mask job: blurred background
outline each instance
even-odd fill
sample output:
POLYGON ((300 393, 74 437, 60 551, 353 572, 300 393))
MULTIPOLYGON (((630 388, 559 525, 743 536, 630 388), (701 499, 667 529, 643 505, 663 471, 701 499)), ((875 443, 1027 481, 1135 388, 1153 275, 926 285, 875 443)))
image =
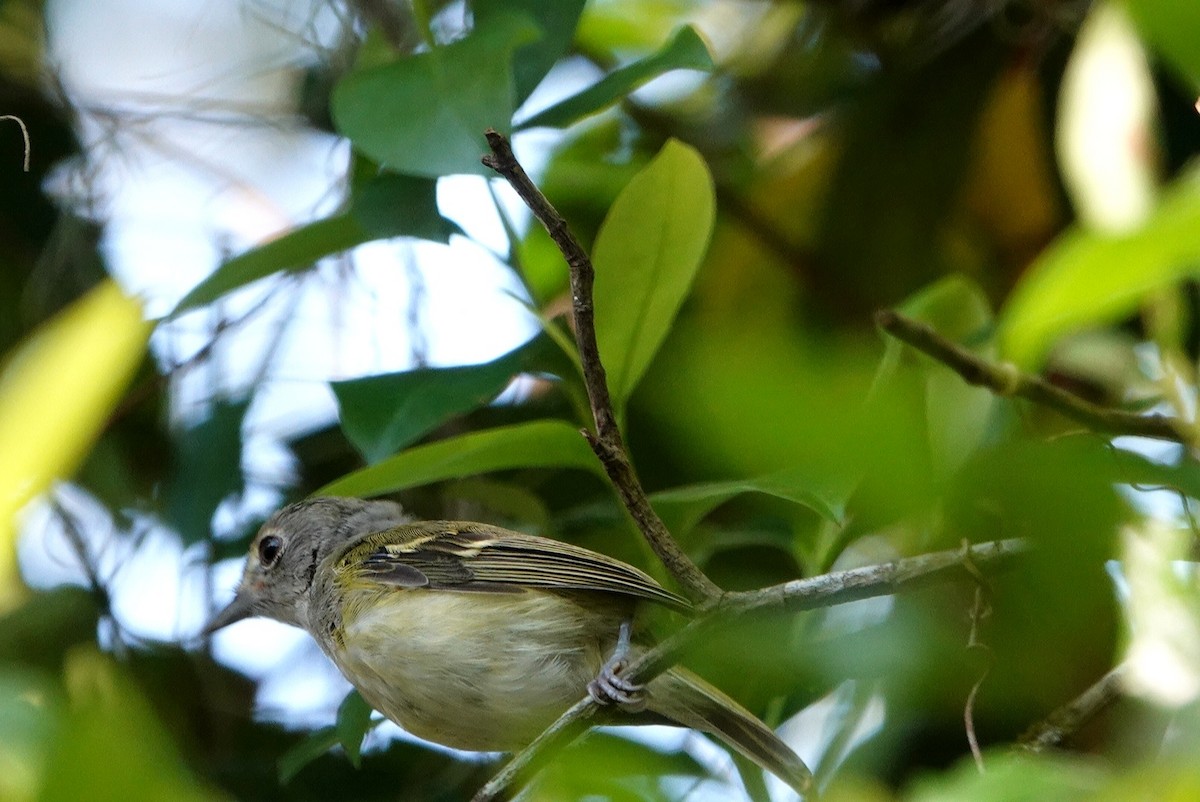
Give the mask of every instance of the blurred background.
MULTIPOLYGON (((488 125, 511 134, 518 157, 597 259, 597 324, 630 451, 657 509, 690 554, 721 587, 740 590, 990 539, 1025 537, 1038 547, 1020 567, 977 587, 969 581, 813 612, 750 620, 698 647, 685 661, 781 730, 835 799, 1151 799, 1199 797, 1200 616, 1195 523, 1200 267, 1200 10, 1168 0, 809 0, 222 0, 0 0, 0 607, 0 799, 468 799, 500 760, 421 743, 372 715, 305 634, 270 621, 250 620, 202 642, 201 624, 231 596, 250 537, 271 510, 319 490, 396 498, 418 517, 482 520, 585 545, 635 563, 666 581, 576 431, 590 420, 566 317, 570 301, 563 257, 509 189, 478 163, 488 125), (1088 432, 1046 409, 988 394, 879 333, 873 313, 897 307, 986 358, 1006 361, 1102 405, 1177 418, 1179 436, 1168 442, 1088 432), (1121 664, 1123 697, 1071 733, 1060 752, 1012 759, 1020 734, 1121 664), (703 158, 694 191, 640 194, 634 176, 662 176, 673 139, 703 158), (673 249, 654 248, 658 215, 677 223, 673 249), (981 774, 969 750, 964 714, 983 749, 981 774)), ((619 728, 595 733, 564 752, 527 792, 528 799, 788 799, 790 793, 692 732, 619 728)))

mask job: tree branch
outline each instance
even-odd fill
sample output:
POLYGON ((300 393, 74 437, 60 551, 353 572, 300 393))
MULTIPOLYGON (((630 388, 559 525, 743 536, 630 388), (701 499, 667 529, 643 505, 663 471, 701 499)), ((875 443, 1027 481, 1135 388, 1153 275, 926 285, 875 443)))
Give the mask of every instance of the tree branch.
POLYGON ((626 451, 611 400, 595 334, 593 293, 594 269, 589 256, 571 232, 565 220, 534 184, 517 161, 507 140, 492 128, 485 132, 492 154, 482 157, 482 162, 505 178, 545 228, 565 258, 569 268, 575 335, 580 354, 584 379, 596 428, 595 434, 584 432, 592 449, 600 460, 625 507, 656 554, 693 601, 713 603, 723 593, 686 554, 670 534, 650 503, 626 451))
POLYGON ((1121 687, 1126 669, 1125 663, 1112 669, 1075 699, 1059 708, 1042 721, 1034 725, 1020 737, 1017 748, 1023 752, 1036 753, 1059 745, 1093 718, 1102 710, 1116 701, 1122 695, 1121 687))
POLYGON ((1011 364, 988 361, 937 333, 931 326, 891 310, 882 310, 876 314, 876 322, 886 332, 951 368, 970 384, 984 387, 1000 395, 1021 397, 1052 409, 1092 430, 1108 434, 1139 436, 1191 445, 1192 439, 1185 424, 1174 418, 1158 414, 1146 415, 1102 407, 1050 383, 1038 376, 1024 373, 1011 364))
MULTIPOLYGON (((687 647, 734 619, 760 610, 802 611, 919 588, 960 575, 965 578, 974 577, 973 570, 1000 570, 1029 549, 1024 541, 1015 539, 985 543, 970 547, 932 553, 880 564, 793 581, 753 591, 726 594, 719 604, 631 662, 622 673, 622 677, 636 684, 645 684, 676 663, 687 647)), ((574 705, 532 743, 520 752, 472 798, 472 802, 491 802, 512 797, 524 779, 551 754, 577 738, 591 723, 591 718, 603 709, 588 697, 574 705)))

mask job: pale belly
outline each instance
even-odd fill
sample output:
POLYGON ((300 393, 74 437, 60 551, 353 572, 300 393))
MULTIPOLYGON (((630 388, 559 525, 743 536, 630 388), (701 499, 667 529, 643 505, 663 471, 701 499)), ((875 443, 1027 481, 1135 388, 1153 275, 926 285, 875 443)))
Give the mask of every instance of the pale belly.
POLYGON ((335 662, 368 703, 415 735, 451 747, 480 751, 512 751, 525 745, 575 701, 579 700, 614 646, 623 611, 616 607, 577 604, 563 596, 535 591, 512 594, 403 590, 388 593, 385 601, 360 606, 364 611, 344 623, 344 646, 326 644, 335 662))

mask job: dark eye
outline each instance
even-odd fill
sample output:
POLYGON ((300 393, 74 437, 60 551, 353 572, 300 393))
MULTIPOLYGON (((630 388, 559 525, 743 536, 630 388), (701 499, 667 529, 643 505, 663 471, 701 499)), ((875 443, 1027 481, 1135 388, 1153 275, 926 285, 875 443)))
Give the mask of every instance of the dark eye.
POLYGON ((282 547, 282 541, 280 537, 273 535, 269 535, 260 541, 258 547, 258 554, 260 562, 263 566, 269 568, 276 562, 280 554, 282 547))

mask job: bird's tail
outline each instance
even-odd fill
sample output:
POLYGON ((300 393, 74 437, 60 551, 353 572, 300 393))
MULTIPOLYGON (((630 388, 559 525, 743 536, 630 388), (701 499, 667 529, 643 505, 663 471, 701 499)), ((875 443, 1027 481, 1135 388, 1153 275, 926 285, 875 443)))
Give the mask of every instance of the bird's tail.
POLYGON ((758 718, 719 690, 689 671, 676 667, 659 676, 649 684, 647 697, 649 709, 684 726, 714 735, 762 768, 774 774, 798 792, 802 798, 812 800, 814 791, 813 777, 808 767, 779 737, 758 718))

